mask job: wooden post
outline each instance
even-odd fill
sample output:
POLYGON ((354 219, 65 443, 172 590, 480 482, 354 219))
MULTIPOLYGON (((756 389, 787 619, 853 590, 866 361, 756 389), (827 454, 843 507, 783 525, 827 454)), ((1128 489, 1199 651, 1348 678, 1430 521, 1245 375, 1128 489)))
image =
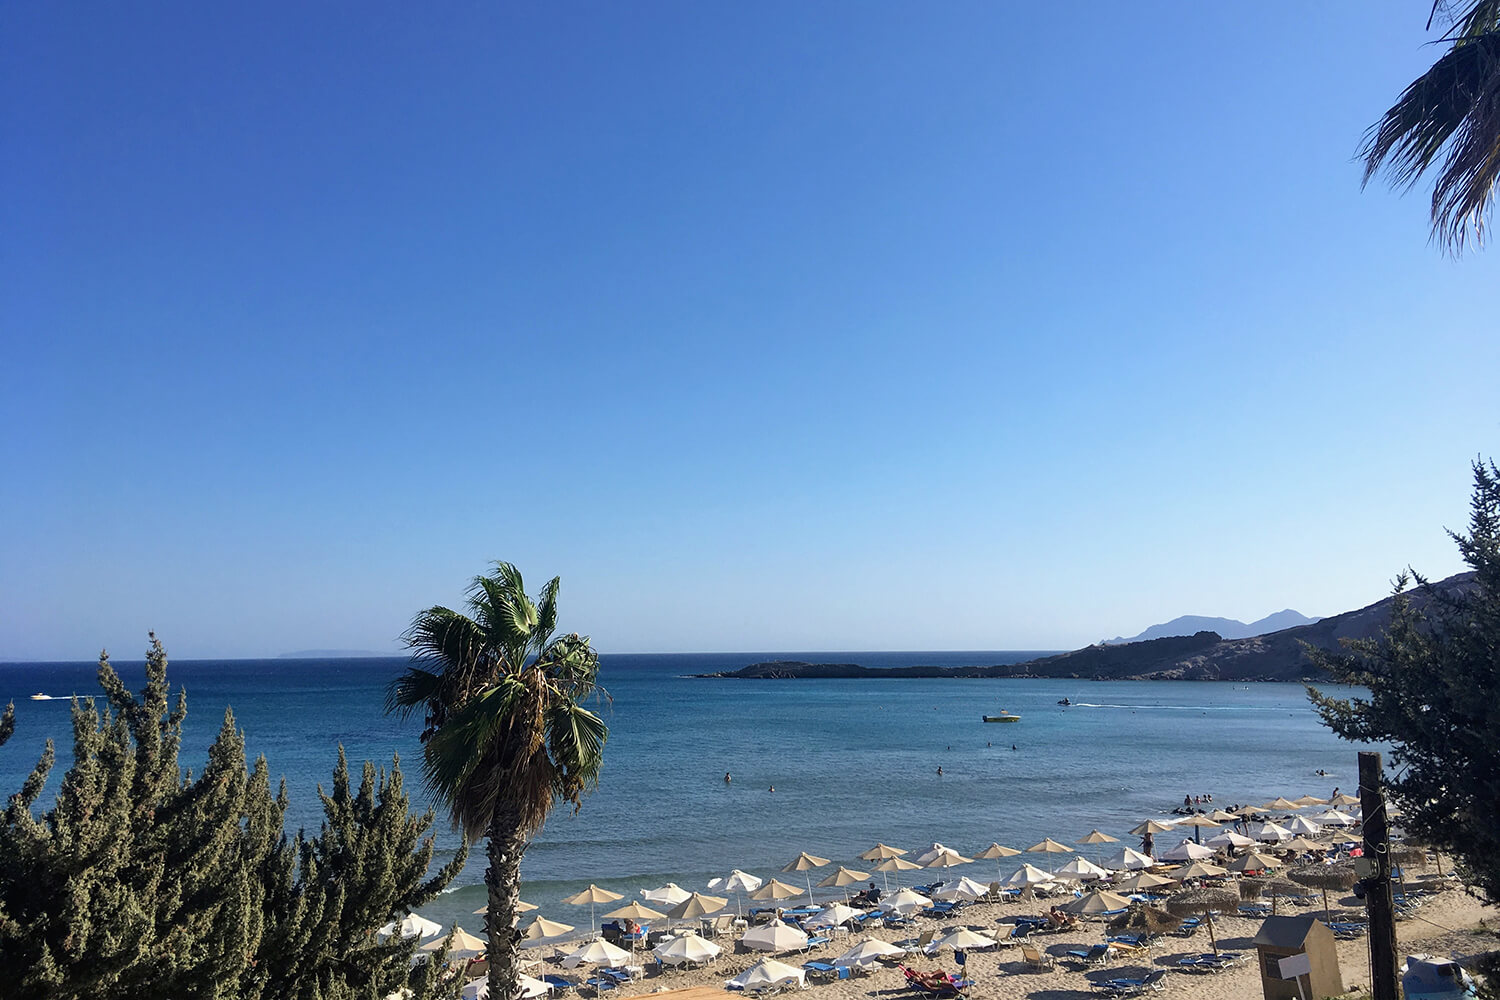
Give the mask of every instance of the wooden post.
POLYGON ((1363 818, 1363 839, 1364 857, 1372 862, 1374 870, 1364 881, 1365 895, 1368 916, 1372 979, 1372 1000, 1395 1000, 1399 998, 1394 910, 1391 886, 1391 861, 1389 848, 1388 823, 1382 786, 1382 760, 1379 752, 1359 752, 1359 788, 1363 818))

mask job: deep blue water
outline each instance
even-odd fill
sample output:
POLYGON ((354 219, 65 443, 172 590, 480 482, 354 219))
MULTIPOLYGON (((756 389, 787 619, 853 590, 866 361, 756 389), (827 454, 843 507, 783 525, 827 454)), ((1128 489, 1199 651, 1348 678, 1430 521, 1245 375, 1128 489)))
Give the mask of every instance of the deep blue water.
MULTIPOLYGON (((1354 787, 1357 751, 1320 726, 1299 685, 1055 680, 848 680, 748 681, 685 677, 776 658, 859 663, 869 666, 1017 663, 1035 652, 606 655, 600 678, 612 699, 601 707, 611 728, 602 783, 577 816, 561 807, 525 857, 523 895, 554 919, 586 925, 589 915, 557 900, 592 881, 628 895, 672 880, 691 890, 737 867, 767 878, 803 849, 845 863, 877 841, 922 850, 935 840, 969 852, 994 841, 1022 848, 1048 835, 1069 843, 1096 827, 1134 844, 1123 830, 1196 794, 1210 791, 1219 805, 1354 787), (1024 717, 1015 725, 982 724, 981 717, 1004 707, 1024 717)), ((169 679, 189 693, 183 764, 197 768, 229 705, 246 734, 249 755, 266 755, 273 777, 285 774, 292 797, 288 826, 316 828, 322 816, 314 787, 328 780, 341 742, 356 773, 365 758, 384 764, 399 752, 414 800, 425 802, 417 768, 419 724, 383 714, 384 688, 405 662, 397 659, 184 661, 170 664, 169 679)), ((95 664, 0 664, 0 702, 15 700, 18 732, 0 752, 0 796, 17 790, 49 736, 59 744, 51 792, 69 760, 68 701, 28 701, 31 693, 95 695, 95 664)), ((423 910, 426 915, 479 932, 484 860, 476 853, 453 890, 423 910)), ((142 682, 142 665, 121 659, 114 664, 133 688, 142 682)), ((435 827, 444 856, 456 843, 441 816, 435 827)), ((973 875, 993 878, 993 863, 980 863, 973 875)))

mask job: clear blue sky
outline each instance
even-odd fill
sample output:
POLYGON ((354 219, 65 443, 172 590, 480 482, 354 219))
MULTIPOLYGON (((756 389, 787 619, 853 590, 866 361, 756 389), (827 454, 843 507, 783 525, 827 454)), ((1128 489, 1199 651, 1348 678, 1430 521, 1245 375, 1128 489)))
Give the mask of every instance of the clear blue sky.
POLYGON ((7 4, 0 8, 0 422, 0 659, 138 656, 152 627, 176 657, 250 656, 311 647, 387 648, 420 606, 458 601, 465 581, 497 557, 518 562, 534 585, 561 574, 565 628, 589 632, 604 651, 1073 647, 1188 612, 1252 619, 1287 606, 1328 615, 1377 599, 1407 563, 1438 577, 1461 568, 1442 528, 1464 526, 1471 459, 1500 452, 1495 250, 1451 261, 1427 243, 1426 191, 1359 190, 1360 133, 1433 58, 1424 2, 1052 7, 858 2, 839 3, 307 4, 7 4))

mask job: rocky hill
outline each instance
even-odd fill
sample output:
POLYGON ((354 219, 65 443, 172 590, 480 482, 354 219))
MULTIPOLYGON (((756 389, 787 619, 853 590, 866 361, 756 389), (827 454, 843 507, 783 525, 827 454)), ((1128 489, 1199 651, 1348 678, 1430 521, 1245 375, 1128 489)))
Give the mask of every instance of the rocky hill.
POLYGON ((1215 632, 1225 639, 1232 639, 1252 637, 1316 622, 1321 619, 1308 617, 1292 609, 1286 609, 1247 624, 1236 619, 1190 615, 1184 615, 1167 622, 1151 626, 1131 638, 1117 637, 1111 640, 1105 640, 1105 644, 1122 644, 1172 636, 1185 636, 1207 631, 1215 632))
MULTIPOLYGON (((873 669, 854 664, 816 664, 784 661, 753 664, 739 670, 705 676, 764 679, 891 677, 1063 677, 1089 679, 1170 679, 1244 681, 1287 681, 1324 679, 1308 661, 1303 643, 1326 649, 1338 649, 1341 638, 1365 639, 1377 636, 1389 620, 1390 597, 1369 606, 1309 624, 1248 638, 1225 639, 1213 631, 1114 645, 1100 644, 1069 652, 1014 664, 964 667, 915 666, 892 669, 873 669)), ((1473 573, 1465 573, 1432 584, 1435 590, 1457 593, 1472 585, 1473 573)), ((1409 596, 1419 606, 1426 598, 1418 591, 1409 596)))

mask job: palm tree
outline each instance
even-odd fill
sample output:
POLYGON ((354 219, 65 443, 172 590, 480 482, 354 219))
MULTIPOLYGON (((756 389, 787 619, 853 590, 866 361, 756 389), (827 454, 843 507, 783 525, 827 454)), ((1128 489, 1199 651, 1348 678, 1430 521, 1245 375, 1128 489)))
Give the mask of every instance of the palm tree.
POLYGON ((493 575, 475 577, 467 596, 469 617, 439 605, 418 613, 403 639, 413 652, 413 661, 388 691, 387 710, 409 715, 420 708, 425 715, 423 774, 428 790, 449 809, 454 827, 470 842, 487 839, 489 992, 495 1000, 515 1000, 519 995, 519 932, 515 931, 522 855, 556 803, 566 801, 577 811, 583 794, 597 784, 608 727, 583 704, 596 696, 598 658, 587 637, 571 634, 554 639, 559 579, 551 579, 535 602, 527 596, 520 572, 510 563, 496 562, 493 575))
POLYGON ((1364 183, 1383 168, 1396 186, 1409 187, 1441 159, 1433 192, 1431 211, 1433 238, 1451 252, 1460 254, 1469 240, 1481 243, 1500 171, 1500 0, 1435 0, 1428 26, 1441 13, 1451 27, 1438 42, 1451 47, 1428 71, 1411 84, 1367 134, 1360 154, 1365 164, 1364 183))

